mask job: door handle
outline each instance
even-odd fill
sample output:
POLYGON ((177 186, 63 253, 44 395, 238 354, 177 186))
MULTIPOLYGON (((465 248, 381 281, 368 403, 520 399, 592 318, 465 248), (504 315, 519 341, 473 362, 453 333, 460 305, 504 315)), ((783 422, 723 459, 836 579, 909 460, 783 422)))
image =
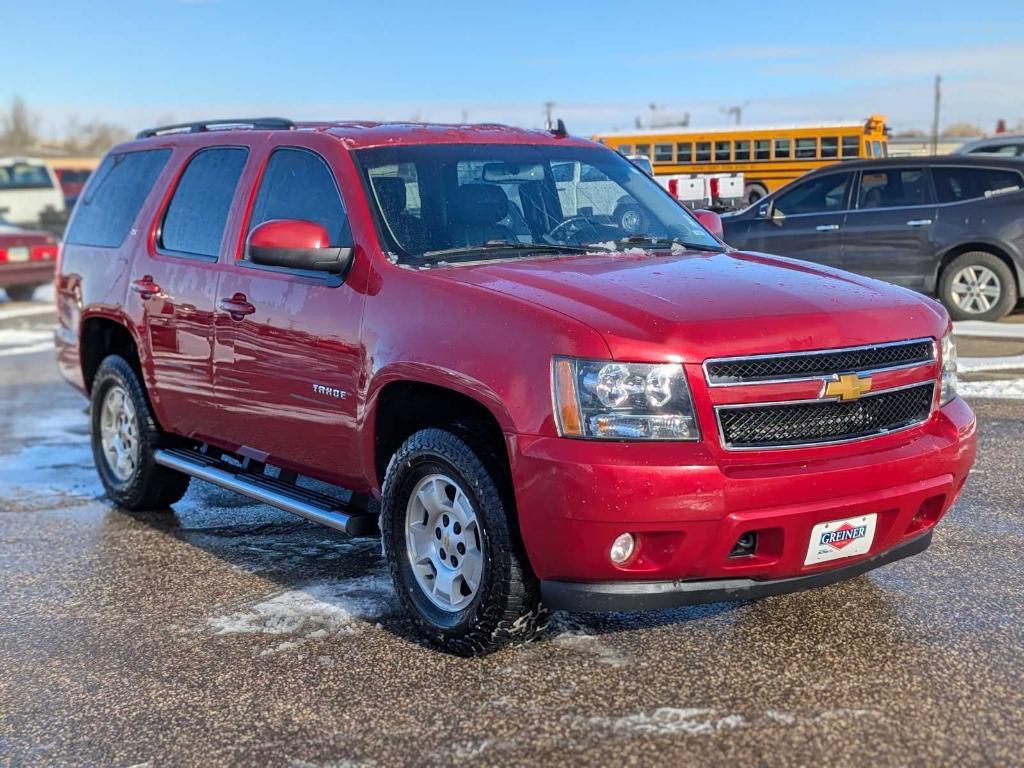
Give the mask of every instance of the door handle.
POLYGON ((816 230, 821 232, 830 231, 835 231, 840 229, 840 225, 836 224, 829 224, 825 225, 817 225, 816 230))
POLYGON ((233 320, 240 321, 246 316, 252 314, 256 311, 255 306, 249 303, 245 295, 237 292, 231 299, 223 298, 218 301, 218 309, 223 312, 227 313, 233 320))
POLYGON ((912 227, 924 227, 928 226, 932 224, 932 219, 920 219, 918 220, 911 220, 906 222, 907 226, 912 227))
POLYGON ((131 284, 131 289, 140 295, 143 300, 147 300, 155 295, 159 294, 161 290, 160 286, 154 282, 152 276, 147 275, 131 284))

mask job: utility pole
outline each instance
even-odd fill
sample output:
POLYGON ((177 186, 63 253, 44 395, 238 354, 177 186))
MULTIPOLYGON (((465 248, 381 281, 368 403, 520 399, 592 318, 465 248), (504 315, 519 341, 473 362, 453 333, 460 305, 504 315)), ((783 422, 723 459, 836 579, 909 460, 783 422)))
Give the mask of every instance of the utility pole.
POLYGON ((544 104, 546 118, 545 123, 545 128, 550 131, 553 127, 553 109, 556 104, 552 101, 546 101, 544 104))
POLYGON ((745 102, 744 104, 721 108, 722 112, 735 118, 735 124, 740 126, 743 110, 750 102, 745 102))
POLYGON ((936 74, 934 86, 934 107, 932 129, 932 155, 937 155, 939 136, 940 106, 941 98, 941 76, 936 74))

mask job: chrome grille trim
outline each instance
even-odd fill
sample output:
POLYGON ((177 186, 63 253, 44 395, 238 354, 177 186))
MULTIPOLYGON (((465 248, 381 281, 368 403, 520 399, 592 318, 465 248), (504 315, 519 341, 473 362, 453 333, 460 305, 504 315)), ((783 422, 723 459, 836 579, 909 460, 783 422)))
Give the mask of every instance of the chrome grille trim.
POLYGON ((935 338, 929 337, 899 341, 857 346, 790 352, 711 358, 704 361, 702 365, 705 381, 709 387, 724 387, 747 386, 799 382, 831 379, 835 374, 856 373, 862 376, 870 376, 880 372, 901 370, 935 364, 938 358, 935 338), (828 372, 787 376, 774 376, 766 378, 752 378, 745 380, 722 380, 711 373, 710 366, 720 363, 745 362, 764 360, 784 360, 790 358, 813 356, 841 355, 867 350, 885 349, 892 347, 922 345, 927 344, 930 349, 930 357, 909 362, 890 365, 846 368, 828 372))

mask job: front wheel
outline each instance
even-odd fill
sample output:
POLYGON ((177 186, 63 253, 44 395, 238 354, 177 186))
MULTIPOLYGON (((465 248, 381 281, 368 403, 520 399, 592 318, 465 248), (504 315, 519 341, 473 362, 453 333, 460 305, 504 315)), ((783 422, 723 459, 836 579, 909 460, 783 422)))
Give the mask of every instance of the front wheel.
POLYGON ((91 441, 95 464, 108 497, 128 512, 163 509, 181 499, 187 490, 190 477, 156 464, 154 454, 163 436, 151 413, 143 388, 134 370, 124 358, 113 355, 103 360, 93 382, 91 393, 91 441))
POLYGON ((939 289, 940 297, 954 320, 980 320, 991 321, 1000 319, 1012 310, 1017 300, 1017 286, 1011 270, 999 257, 984 251, 963 253, 948 264, 942 273, 939 289))
POLYGON ((485 449, 470 447, 473 441, 440 429, 426 429, 411 435, 390 461, 384 482, 381 524, 384 548, 395 586, 405 606, 422 633, 446 651, 466 656, 488 653, 510 643, 530 640, 544 627, 538 585, 509 519, 514 510, 509 494, 503 491, 500 462, 485 449))

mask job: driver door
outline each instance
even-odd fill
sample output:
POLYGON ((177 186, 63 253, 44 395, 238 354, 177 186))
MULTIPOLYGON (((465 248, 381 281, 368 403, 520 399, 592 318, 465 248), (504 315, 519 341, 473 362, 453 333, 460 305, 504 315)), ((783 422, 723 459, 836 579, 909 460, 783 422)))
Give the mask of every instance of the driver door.
POLYGON ((760 203, 765 214, 751 225, 751 246, 757 250, 818 263, 838 268, 842 266, 842 230, 845 224, 848 210, 852 172, 842 172, 816 176, 782 190, 774 199, 760 203))

